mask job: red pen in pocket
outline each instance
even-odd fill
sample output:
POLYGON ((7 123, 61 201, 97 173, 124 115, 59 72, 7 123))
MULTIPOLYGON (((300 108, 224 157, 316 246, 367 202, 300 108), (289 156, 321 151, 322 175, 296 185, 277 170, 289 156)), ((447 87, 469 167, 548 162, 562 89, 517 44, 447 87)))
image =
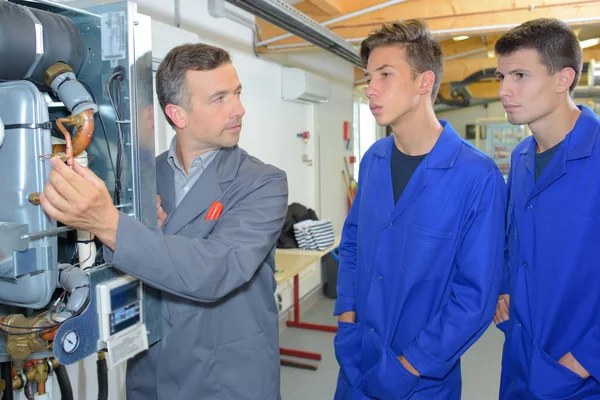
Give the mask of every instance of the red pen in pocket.
POLYGON ((223 205, 220 201, 215 201, 210 207, 206 215, 206 220, 214 220, 218 218, 219 218, 223 209, 223 205))

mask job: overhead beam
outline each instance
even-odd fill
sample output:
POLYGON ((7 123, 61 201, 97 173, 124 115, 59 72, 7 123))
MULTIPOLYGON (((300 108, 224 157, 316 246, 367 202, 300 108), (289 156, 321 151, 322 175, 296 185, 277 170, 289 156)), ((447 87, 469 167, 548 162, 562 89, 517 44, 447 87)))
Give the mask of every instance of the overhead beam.
MULTIPOLYGON (((444 71, 442 79, 442 83, 456 82, 464 80, 465 78, 474 73, 487 68, 496 68, 498 62, 496 57, 492 58, 486 58, 462 60, 453 60, 444 63, 444 71)), ((583 54, 583 58, 584 62, 589 62, 591 59, 600 60, 600 46, 595 46, 588 49, 584 49, 583 54)))
MULTIPOLYGON (((366 37, 369 32, 385 23, 393 22, 399 19, 418 18, 424 19, 434 33, 441 36, 470 35, 478 35, 494 33, 500 33, 506 30, 507 26, 516 25, 532 19, 544 17, 555 17, 564 20, 571 20, 571 26, 580 26, 590 23, 600 22, 600 2, 585 0, 548 0, 535 2, 523 0, 496 0, 492 2, 475 2, 471 0, 427 0, 427 8, 423 4, 425 0, 420 1, 409 1, 330 25, 328 28, 345 38, 359 38, 366 37)), ((261 36, 263 40, 280 35, 286 31, 261 23, 261 36)), ((297 43, 302 41, 294 37, 276 42, 276 44, 284 44, 297 43)), ((329 18, 315 18, 320 22, 329 18)))
MULTIPOLYGON (((441 90, 445 87, 449 87, 450 82, 459 82, 463 80, 467 77, 472 74, 488 68, 496 68, 498 62, 496 57, 492 58, 485 58, 462 60, 455 60, 444 62, 444 73, 443 73, 441 90)), ((600 60, 600 45, 588 49, 584 49, 583 54, 583 61, 587 63, 592 59, 600 60)), ((583 74, 579 82, 586 82, 587 80, 585 73, 583 74)), ((356 86, 364 85, 364 83, 360 83, 356 86)))
POLYGON ((342 13, 342 0, 306 0, 304 1, 310 3, 315 6, 329 16, 336 16, 342 13))

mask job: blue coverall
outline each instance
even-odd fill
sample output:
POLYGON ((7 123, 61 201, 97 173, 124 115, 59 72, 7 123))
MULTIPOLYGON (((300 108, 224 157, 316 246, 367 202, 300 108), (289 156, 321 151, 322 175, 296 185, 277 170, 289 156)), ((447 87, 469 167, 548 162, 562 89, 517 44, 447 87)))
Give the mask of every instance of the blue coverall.
POLYGON ((534 183, 534 170, 536 143, 534 137, 528 137, 513 151, 509 179, 509 203, 507 216, 508 258, 502 292, 510 294, 510 319, 497 326, 506 333, 504 349, 500 398, 505 400, 562 399, 567 400, 600 399, 600 267, 600 119, 588 107, 580 107, 582 112, 574 128, 566 137, 538 180, 534 183), (593 377, 585 379, 558 363, 559 359, 570 352, 593 377))
POLYGON ((336 315, 349 311, 356 311, 357 323, 341 323, 334 344, 340 371, 335 399, 459 399, 461 394, 460 357, 485 331, 492 319, 501 285, 505 243, 506 186, 503 178, 493 161, 460 138, 448 122, 440 121, 444 128, 435 146, 414 172, 398 202, 394 204, 390 167, 391 150, 395 143, 391 137, 380 140, 371 147, 361 162, 358 192, 343 229, 338 277, 338 297, 335 308, 336 315), (403 354, 422 376, 412 375, 396 358, 403 354))

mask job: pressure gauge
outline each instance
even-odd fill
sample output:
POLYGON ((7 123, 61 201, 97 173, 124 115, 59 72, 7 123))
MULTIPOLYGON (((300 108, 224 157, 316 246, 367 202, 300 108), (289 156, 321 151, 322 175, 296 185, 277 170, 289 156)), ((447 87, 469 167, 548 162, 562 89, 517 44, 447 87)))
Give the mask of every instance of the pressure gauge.
POLYGON ((77 332, 72 330, 72 331, 67 332, 64 336, 62 342, 63 350, 68 354, 72 353, 78 348, 79 344, 79 336, 77 332))

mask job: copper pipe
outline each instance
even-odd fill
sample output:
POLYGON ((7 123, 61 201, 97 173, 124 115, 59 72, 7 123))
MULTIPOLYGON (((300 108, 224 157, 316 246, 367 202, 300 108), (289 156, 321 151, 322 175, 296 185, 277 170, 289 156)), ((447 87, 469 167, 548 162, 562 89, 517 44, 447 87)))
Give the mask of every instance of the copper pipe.
POLYGON ((73 155, 77 156, 85 150, 89 144, 93 136, 94 130, 94 114, 92 110, 88 109, 79 114, 83 119, 83 125, 79 127, 79 128, 72 142, 73 148, 73 155))
POLYGON ((56 121, 57 126, 63 135, 65 139, 65 151, 67 155, 67 165, 72 168, 73 166, 73 150, 71 138, 70 134, 63 125, 63 122, 67 122, 69 118, 58 118, 56 121))
POLYGON ((46 382, 41 382, 37 383, 37 395, 42 395, 46 394, 46 382))
POLYGON ((46 360, 42 359, 35 359, 35 380, 37 384, 37 395, 42 395, 46 394, 46 383, 48 379, 48 365, 46 360))
POLYGON ((94 114, 92 110, 88 109, 77 115, 73 115, 66 118, 61 118, 57 119, 57 125, 65 137, 66 145, 52 145, 54 155, 55 153, 65 152, 67 155, 67 165, 72 166, 73 158, 82 153, 88 146, 93 136, 94 130, 94 114), (74 126, 78 128, 74 138, 71 140, 70 134, 66 135, 66 130, 62 124, 63 122, 68 125, 74 126), (71 153, 69 153, 69 146, 71 146, 71 153))
POLYGON ((45 330, 39 333, 39 337, 43 340, 48 341, 54 340, 55 337, 58 329, 60 328, 58 326, 48 330, 45 330))

